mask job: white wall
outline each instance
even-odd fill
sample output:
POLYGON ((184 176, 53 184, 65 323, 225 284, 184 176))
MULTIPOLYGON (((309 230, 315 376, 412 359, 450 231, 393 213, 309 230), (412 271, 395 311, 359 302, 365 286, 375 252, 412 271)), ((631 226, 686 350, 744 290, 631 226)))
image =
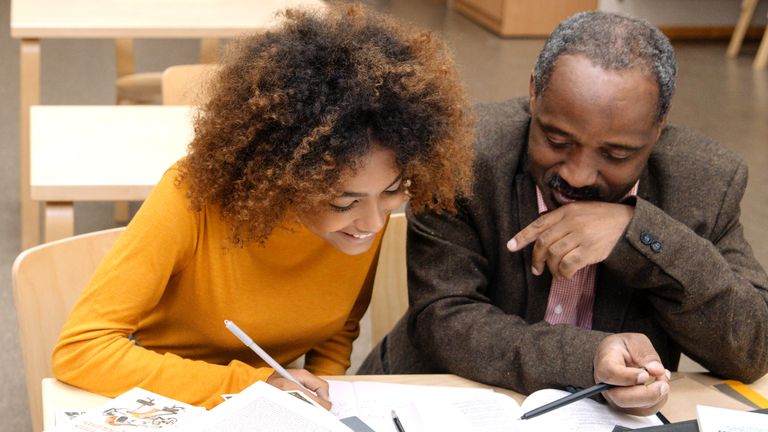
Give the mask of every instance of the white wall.
MULTIPOLYGON (((660 26, 691 27, 704 26, 719 27, 736 25, 741 9, 742 0, 598 0, 598 10, 622 13, 643 18, 655 25, 660 26)), ((766 26, 766 15, 768 11, 768 1, 760 0, 752 22, 753 26, 766 26)))

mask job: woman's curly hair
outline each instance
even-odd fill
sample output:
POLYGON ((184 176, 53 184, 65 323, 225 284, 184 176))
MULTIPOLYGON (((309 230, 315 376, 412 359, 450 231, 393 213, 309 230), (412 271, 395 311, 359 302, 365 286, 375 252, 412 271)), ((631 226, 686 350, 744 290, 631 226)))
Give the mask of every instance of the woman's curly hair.
POLYGON ((473 130, 471 109, 445 46, 430 32, 416 30, 359 6, 334 7, 324 13, 290 10, 283 13, 283 20, 278 29, 234 40, 207 92, 208 97, 195 122, 195 135, 186 158, 181 161, 177 184, 185 183, 193 210, 214 204, 231 227, 231 239, 236 246, 248 241, 262 242, 287 215, 313 211, 342 192, 337 188, 345 176, 355 172, 363 156, 375 145, 391 150, 404 179, 410 180, 408 191, 413 211, 429 210, 454 212, 457 196, 470 194, 473 130))

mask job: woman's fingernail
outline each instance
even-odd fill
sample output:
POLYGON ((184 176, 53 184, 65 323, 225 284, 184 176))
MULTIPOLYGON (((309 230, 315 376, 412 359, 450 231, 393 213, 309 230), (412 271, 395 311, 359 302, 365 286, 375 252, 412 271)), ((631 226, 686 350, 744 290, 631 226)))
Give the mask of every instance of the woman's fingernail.
POLYGON ((532 267, 531 270, 534 275, 538 276, 542 273, 540 272, 534 267, 532 267))
POLYGON ((517 248, 517 242, 514 237, 512 239, 508 241, 507 246, 507 248, 511 251, 515 251, 517 248))
POLYGON ((665 395, 669 392, 670 388, 668 383, 666 382, 662 382, 660 388, 660 396, 664 396, 665 395))
POLYGON ((648 368, 660 368, 663 366, 657 361, 651 361, 645 366, 648 368))
POLYGON ((670 379, 671 381, 671 372, 669 370, 665 370, 665 375, 669 381, 670 379))

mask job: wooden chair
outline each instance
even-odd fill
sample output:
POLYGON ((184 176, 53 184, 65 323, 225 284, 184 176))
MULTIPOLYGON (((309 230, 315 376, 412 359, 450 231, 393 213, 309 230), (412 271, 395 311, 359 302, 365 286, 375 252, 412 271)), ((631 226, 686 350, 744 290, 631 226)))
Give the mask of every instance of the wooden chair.
MULTIPOLYGON (((753 16, 758 4, 758 0, 743 0, 741 6, 741 13, 728 47, 727 52, 727 56, 731 58, 735 58, 739 52, 753 16)), ((765 69, 768 64, 768 27, 767 27, 753 64, 753 69, 765 69)))
MULTIPOLYGON (((119 38, 115 40, 116 68, 117 73, 116 86, 116 104, 121 105, 131 105, 160 104, 162 100, 162 80, 163 72, 136 73, 133 38, 119 38)), ((215 63, 218 59, 219 39, 201 39, 199 59, 201 64, 215 63)), ((114 206, 113 217, 116 223, 127 223, 130 218, 129 202, 116 202, 114 206)))
POLYGON ((35 432, 42 431, 42 412, 41 379, 51 376, 51 354, 70 310, 81 292, 86 286, 99 263, 125 228, 116 228, 68 238, 36 246, 21 253, 14 262, 12 273, 13 287, 30 411, 35 432))
POLYGON ((407 221, 404 213, 391 214, 386 231, 383 237, 370 305, 371 331, 371 339, 372 347, 376 346, 402 316, 408 308, 408 303, 406 257, 406 243, 407 221))
MULTIPOLYGON (((116 104, 160 104, 161 100, 163 72, 136 73, 133 39, 121 38, 115 40, 116 65, 117 77, 116 83, 117 89, 116 104)), ((219 43, 218 39, 200 39, 200 55, 199 59, 201 64, 216 63, 218 59, 218 53, 219 43)))
POLYGON ((218 69, 218 66, 214 64, 194 64, 192 65, 182 65, 172 66, 166 69, 162 75, 162 101, 163 105, 195 105, 204 101, 206 97, 206 82, 214 76, 218 69))

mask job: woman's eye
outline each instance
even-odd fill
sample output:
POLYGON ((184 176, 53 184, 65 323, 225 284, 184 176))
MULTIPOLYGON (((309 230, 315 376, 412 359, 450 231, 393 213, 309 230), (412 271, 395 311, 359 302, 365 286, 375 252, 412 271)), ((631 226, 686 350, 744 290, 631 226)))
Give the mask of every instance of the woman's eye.
POLYGON ((401 182, 396 188, 383 191, 384 194, 389 195, 395 195, 400 193, 404 191, 405 187, 403 182, 401 182))
POLYGON ((345 212, 351 210, 356 205, 357 201, 355 201, 350 204, 346 206, 340 206, 332 204, 329 204, 331 210, 338 212, 345 212))

